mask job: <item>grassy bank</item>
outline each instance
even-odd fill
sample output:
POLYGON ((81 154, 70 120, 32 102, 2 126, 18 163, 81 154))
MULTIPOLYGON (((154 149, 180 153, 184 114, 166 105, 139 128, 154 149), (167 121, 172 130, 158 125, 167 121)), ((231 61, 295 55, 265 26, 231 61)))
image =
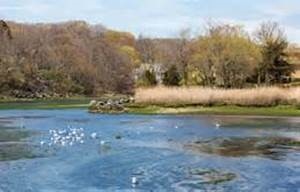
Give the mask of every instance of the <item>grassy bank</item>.
POLYGON ((105 94, 105 95, 94 97, 79 96, 67 98, 58 98, 36 99, 26 99, 12 98, 0 99, 0 110, 15 109, 88 109, 90 101, 93 100, 98 100, 117 99, 124 97, 124 95, 112 94, 105 94))
POLYGON ((129 107, 129 112, 133 114, 154 114, 152 115, 161 114, 191 114, 214 115, 236 115, 271 116, 300 116, 300 109, 294 106, 288 105, 284 105, 273 107, 251 107, 229 106, 214 106, 210 107, 200 106, 184 106, 186 107, 180 106, 176 107, 176 106, 171 107, 171 106, 143 105, 136 105, 129 107))
MULTIPOLYGON (((156 104, 150 103, 140 103, 138 99, 137 103, 128 105, 127 107, 130 114, 188 114, 221 115, 251 115, 274 116, 300 116, 300 105, 288 105, 266 106, 248 106, 226 105, 214 105, 210 106, 198 104, 169 103, 160 103, 156 104)), ((78 98, 59 99, 37 100, 0 100, 0 110, 27 109, 88 109, 89 104, 92 99, 100 100, 104 98, 102 98, 76 97, 78 98)), ((107 100, 107 98, 114 98, 110 96, 105 96, 107 100)))
POLYGON ((0 110, 25 109, 66 109, 83 108, 87 108, 89 103, 91 99, 89 98, 71 98, 69 99, 58 99, 38 100, 1 100, 0 103, 0 110))
MULTIPOLYGON (((275 116, 300 116, 300 109, 294 106, 288 105, 284 105, 273 107, 249 107, 227 106, 215 106, 209 107, 193 105, 187 106, 168 106, 146 105, 134 104, 127 107, 130 114, 169 114, 185 114, 224 115, 252 115, 275 116)), ((51 100, 20 101, 0 102, 0 110, 12 110, 17 109, 27 110, 34 109, 87 109, 91 98, 82 98, 80 99, 73 99, 51 100)))
POLYGON ((254 115, 277 116, 300 116, 300 88, 290 88, 268 87, 241 89, 218 89, 195 87, 181 87, 177 88, 171 87, 156 87, 152 88, 143 88, 137 89, 135 97, 136 104, 130 107, 130 112, 142 114, 200 114, 235 115, 254 115))

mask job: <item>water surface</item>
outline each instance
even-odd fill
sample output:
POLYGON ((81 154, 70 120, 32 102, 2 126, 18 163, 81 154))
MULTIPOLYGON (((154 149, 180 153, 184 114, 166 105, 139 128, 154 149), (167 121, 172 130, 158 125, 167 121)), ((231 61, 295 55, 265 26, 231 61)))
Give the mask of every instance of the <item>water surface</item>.
POLYGON ((47 192, 51 191, 60 192, 129 191, 264 191, 296 192, 300 189, 300 118, 280 118, 252 117, 179 115, 175 116, 160 115, 154 116, 132 115, 104 115, 90 114, 83 110, 6 110, 0 112, 0 192, 47 192), (50 129, 67 129, 68 127, 83 128, 86 136, 83 144, 77 143, 71 146, 48 145, 50 129), (131 181, 133 177, 137 178, 138 183, 134 186, 131 181), (97 133, 97 139, 93 139, 88 136, 93 133, 97 133), (41 141, 46 142, 41 146, 41 141))

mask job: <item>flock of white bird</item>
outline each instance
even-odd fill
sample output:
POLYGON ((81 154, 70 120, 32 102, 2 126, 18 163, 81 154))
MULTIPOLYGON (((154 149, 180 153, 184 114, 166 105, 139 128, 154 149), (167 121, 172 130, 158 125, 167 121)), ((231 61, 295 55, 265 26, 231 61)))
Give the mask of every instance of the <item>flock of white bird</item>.
MULTIPOLYGON (((41 146, 47 145, 50 146, 63 146, 61 147, 68 146, 72 146, 76 144, 84 144, 85 140, 88 138, 92 139, 96 139, 98 138, 98 134, 95 132, 91 134, 90 134, 89 138, 85 133, 85 130, 82 128, 74 128, 68 127, 68 129, 59 130, 55 129, 53 129, 49 130, 49 137, 48 141, 43 140, 39 142, 41 146)), ((100 141, 101 145, 105 144, 105 141, 100 141)))
MULTIPOLYGON (((53 129, 49 130, 50 137, 50 141, 48 142, 48 146, 56 145, 59 146, 72 146, 75 144, 84 144, 86 138, 87 138, 84 132, 84 128, 71 128, 69 127, 68 129, 58 130, 53 129)), ((131 179, 132 187, 134 187, 138 184, 138 180, 137 177, 132 176, 131 179)), ((89 138, 94 140, 99 138, 97 133, 95 132, 90 134, 89 138)), ((215 122, 215 126, 217 129, 221 127, 221 125, 219 122, 215 122)), ((107 143, 103 140, 101 140, 99 144, 104 145, 107 143)), ((44 141, 40 141, 41 146, 45 145, 47 143, 44 141)), ((179 128, 177 125, 173 128, 177 129, 179 128)), ((152 127, 150 127, 150 129, 155 129, 152 127)))
MULTIPOLYGON (((45 140, 40 141, 40 145, 42 146, 46 145, 51 146, 63 146, 61 147, 68 146, 72 146, 76 144, 84 144, 85 140, 85 139, 89 138, 94 140, 99 138, 97 133, 95 132, 91 133, 88 138, 87 135, 83 132, 86 131, 82 128, 70 128, 70 127, 67 129, 60 130, 54 129, 50 129, 49 132, 49 139, 47 143, 45 140)), ((138 183, 136 176, 131 178, 132 187, 135 187, 138 183)), ((101 140, 99 145, 105 145, 107 141, 101 140)))

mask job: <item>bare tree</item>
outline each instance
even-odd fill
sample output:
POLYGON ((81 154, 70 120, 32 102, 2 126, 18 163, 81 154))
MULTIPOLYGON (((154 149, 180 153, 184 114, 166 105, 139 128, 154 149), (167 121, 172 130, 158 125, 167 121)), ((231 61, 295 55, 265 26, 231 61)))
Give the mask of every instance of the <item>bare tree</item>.
POLYGON ((178 65, 182 70, 184 83, 187 84, 188 82, 188 69, 190 62, 192 50, 191 52, 191 42, 190 29, 184 29, 180 31, 179 35, 179 39, 177 45, 177 57, 178 65))
POLYGON ((205 85, 211 86, 215 85, 227 88, 240 87, 244 86, 247 79, 253 75, 256 66, 260 59, 259 51, 257 47, 243 30, 239 26, 221 25, 214 25, 209 27, 205 35, 204 36, 200 36, 196 43, 196 51, 193 57, 193 63, 200 71, 204 86, 205 85))
POLYGON ((144 37, 140 35, 136 43, 136 45, 137 49, 140 54, 142 62, 143 63, 151 64, 155 63, 155 59, 156 49, 153 40, 152 40, 148 38, 144 38, 144 37))

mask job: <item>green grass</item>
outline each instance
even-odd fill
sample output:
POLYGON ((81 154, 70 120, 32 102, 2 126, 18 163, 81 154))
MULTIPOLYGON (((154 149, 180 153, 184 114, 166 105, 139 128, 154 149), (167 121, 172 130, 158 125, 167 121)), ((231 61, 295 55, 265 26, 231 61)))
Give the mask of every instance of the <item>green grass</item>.
POLYGON ((135 114, 206 114, 211 115, 209 114, 218 115, 244 115, 275 116, 300 116, 300 108, 293 106, 285 105, 287 106, 265 107, 250 107, 228 106, 214 106, 210 107, 198 106, 187 106, 185 107, 181 106, 177 107, 159 106, 143 106, 133 105, 129 107, 129 112, 135 114))
POLYGON ((89 103, 91 99, 89 98, 74 98, 72 99, 66 99, 46 100, 37 100, 9 101, 0 101, 0 110, 17 109, 62 109, 87 108, 89 103))
POLYGON ((117 99, 125 96, 124 95, 110 94, 106 94, 99 97, 90 97, 80 96, 68 98, 54 99, 23 99, 9 98, 0 100, 0 110, 22 109, 75 109, 87 109, 91 100, 98 100, 117 99))
MULTIPOLYGON (((176 106, 168 106, 146 105, 142 105, 132 104, 128 106, 128 112, 132 114, 154 114, 152 115, 160 114, 187 114, 222 115, 238 115, 279 116, 300 116, 300 108, 295 106, 288 105, 284 105, 273 107, 249 107, 227 106, 214 106, 210 107, 206 106, 186 106, 182 105, 176 106)), ((0 110, 6 110, 21 109, 25 110, 34 109, 88 109, 88 104, 92 98, 87 98, 83 97, 83 98, 60 99, 52 100, 48 100, 8 101, 0 100, 0 110)))

